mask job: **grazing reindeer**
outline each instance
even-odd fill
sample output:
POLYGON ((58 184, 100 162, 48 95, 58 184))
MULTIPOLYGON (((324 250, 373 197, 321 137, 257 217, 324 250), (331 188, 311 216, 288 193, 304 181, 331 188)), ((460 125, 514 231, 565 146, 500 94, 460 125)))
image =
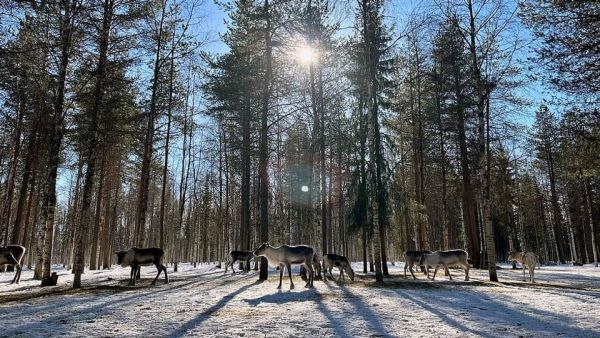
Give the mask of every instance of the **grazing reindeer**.
POLYGON ((262 256, 267 258, 271 266, 279 266, 280 270, 280 282, 277 288, 280 289, 282 285, 283 272, 283 268, 286 267, 288 271, 290 280, 290 289, 294 288, 292 277, 291 268, 291 264, 299 264, 305 267, 309 274, 308 282, 304 287, 313 287, 314 271, 312 261, 314 257, 314 250, 312 247, 303 245, 294 246, 284 245, 277 247, 271 247, 268 243, 264 243, 254 251, 254 256, 262 256))
POLYGON ((342 256, 335 254, 327 254, 325 257, 325 271, 330 273, 332 279, 335 280, 334 275, 333 277, 332 270, 334 266, 340 270, 340 276, 339 281, 345 280, 344 271, 348 274, 351 280, 354 281, 354 272, 349 261, 346 256, 342 256))
MULTIPOLYGON (((465 270, 465 281, 469 281, 469 273, 468 254, 463 250, 451 250, 447 251, 437 251, 430 254, 424 253, 420 260, 419 265, 424 265, 427 272, 427 276, 429 279, 429 266, 435 266, 434 274, 432 280, 434 280, 440 265, 442 265, 446 271, 449 266, 454 266, 458 265, 462 266, 465 270)), ((452 280, 452 277, 448 270, 449 279, 452 280)))
POLYGON ((155 285, 158 278, 163 270, 165 277, 165 284, 168 284, 167 268, 162 263, 162 259, 164 255, 164 251, 159 248, 132 248, 127 251, 118 251, 114 253, 117 255, 117 264, 119 264, 123 267, 131 266, 131 270, 130 279, 128 285, 135 285, 136 277, 137 273, 141 266, 145 266, 154 264, 158 271, 157 275, 151 285, 155 285))
POLYGON ((230 254, 231 259, 226 263, 226 265, 224 273, 226 273, 229 266, 231 266, 233 273, 235 274, 234 266, 235 262, 239 260, 244 262, 244 267, 243 271, 247 273, 247 267, 249 262, 254 256, 252 252, 250 251, 242 251, 234 250, 230 252, 230 254))
POLYGON ((405 261, 404 268, 404 278, 407 278, 406 271, 409 270, 413 278, 416 279, 412 269, 414 265, 418 265, 421 259, 421 256, 426 253, 431 254, 432 252, 427 250, 425 251, 405 251, 404 254, 405 261))
POLYGON ((538 262, 537 255, 532 252, 510 252, 508 259, 510 261, 515 261, 519 262, 522 266, 523 270, 523 279, 525 279, 525 272, 526 268, 529 270, 530 280, 531 283, 535 283, 534 276, 535 271, 535 266, 538 262))
POLYGON ((10 284, 18 284, 20 280, 22 268, 21 262, 26 250, 25 247, 18 245, 8 245, 5 247, 0 247, 0 266, 5 265, 13 265, 15 268, 15 276, 10 284))

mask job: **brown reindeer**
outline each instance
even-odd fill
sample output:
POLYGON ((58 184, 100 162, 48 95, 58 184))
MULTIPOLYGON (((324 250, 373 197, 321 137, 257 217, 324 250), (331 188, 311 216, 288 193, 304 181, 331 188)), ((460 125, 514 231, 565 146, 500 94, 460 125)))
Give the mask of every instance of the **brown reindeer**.
POLYGON ((166 285, 168 282, 167 268, 162 263, 162 259, 164 255, 164 251, 159 248, 132 248, 127 251, 118 251, 114 253, 117 255, 117 264, 119 264, 123 267, 131 266, 131 272, 128 285, 134 285, 135 287, 136 276, 141 266, 155 265, 158 271, 157 275, 151 285, 155 285, 160 274, 164 271, 166 285))
POLYGON ((242 251, 234 250, 230 252, 230 259, 226 264, 226 265, 224 273, 226 273, 230 265, 234 274, 236 273, 234 269, 234 263, 239 260, 244 262, 243 269, 244 272, 247 272, 247 268, 249 264, 249 262, 254 256, 252 252, 253 251, 242 251))
POLYGON ((18 284, 20 280, 22 268, 21 262, 24 256, 26 250, 25 247, 18 245, 8 245, 5 247, 0 247, 0 266, 5 265, 11 265, 15 267, 15 276, 10 284, 18 284))

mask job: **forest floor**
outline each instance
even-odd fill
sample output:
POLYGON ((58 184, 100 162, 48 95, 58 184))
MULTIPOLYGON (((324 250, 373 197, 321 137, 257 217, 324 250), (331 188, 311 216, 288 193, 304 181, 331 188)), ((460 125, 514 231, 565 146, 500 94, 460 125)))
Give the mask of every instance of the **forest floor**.
MULTIPOLYGON (((32 281, 32 271, 24 269, 20 285, 8 285, 13 273, 0 273, 0 337, 100 336, 133 337, 181 337, 185 336, 218 337, 236 336, 255 337, 461 337, 470 336, 495 337, 538 337, 543 336, 600 337, 600 267, 544 266, 536 272, 536 285, 523 282, 522 270, 513 270, 504 264, 499 272, 500 283, 487 283, 487 271, 471 270, 471 281, 465 283, 462 270, 452 270, 454 282, 439 273, 434 283, 418 272, 416 281, 402 278, 403 263, 390 266, 391 277, 386 279, 384 285, 375 284, 372 275, 357 274, 355 282, 315 281, 315 289, 306 289, 300 277, 294 275, 295 289, 289 290, 289 279, 284 279, 282 290, 277 290, 278 271, 272 269, 268 281, 257 283, 257 272, 231 274, 208 264, 195 267, 183 263, 176 274, 169 266, 170 283, 165 285, 161 277, 157 286, 149 286, 157 271, 152 267, 142 268, 142 281, 136 287, 126 286, 130 270, 115 266, 110 270, 85 272, 83 281, 84 287, 78 290, 70 289, 72 278, 69 272, 58 267, 59 286, 41 289, 38 281, 32 281)), ((353 263, 355 270, 361 271, 361 263, 353 263)))

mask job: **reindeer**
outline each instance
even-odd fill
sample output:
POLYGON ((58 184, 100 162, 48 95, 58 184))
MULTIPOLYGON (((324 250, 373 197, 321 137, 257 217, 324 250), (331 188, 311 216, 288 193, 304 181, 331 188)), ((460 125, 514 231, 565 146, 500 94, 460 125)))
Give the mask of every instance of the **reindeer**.
POLYGON ((131 272, 128 285, 135 285, 137 274, 141 266, 145 266, 154 264, 159 272, 151 284, 155 285, 160 274, 164 271, 166 285, 168 282, 167 268, 162 263, 162 259, 164 255, 164 251, 160 248, 132 248, 127 251, 118 251, 114 253, 117 255, 117 264, 119 264, 123 267, 131 266, 131 272))
POLYGON ((510 252, 508 259, 510 261, 515 261, 519 262, 522 266, 523 270, 523 279, 526 280, 525 273, 526 268, 529 270, 530 280, 531 283, 535 283, 534 277, 535 269, 535 265, 539 262, 536 254, 532 252, 510 252))
POLYGON ((249 263, 249 262, 254 256, 252 252, 253 251, 242 251, 234 250, 230 252, 230 254, 231 259, 226 263, 224 274, 226 273, 229 266, 231 266, 233 273, 235 274, 234 266, 235 262, 239 260, 244 262, 244 266, 243 271, 247 273, 247 267, 249 263))
POLYGON ((22 268, 21 262, 24 256, 26 250, 25 247, 18 245, 8 245, 5 247, 0 247, 0 266, 5 265, 11 265, 15 267, 15 276, 10 284, 18 284, 20 280, 22 268))
POLYGON ((433 252, 426 250, 428 251, 405 251, 404 254, 405 261, 404 268, 404 278, 407 278, 406 271, 409 270, 414 280, 416 277, 413 272, 413 266, 418 264, 423 254, 428 253, 426 254, 430 254, 433 252))
POLYGON ((264 243, 254 251, 254 256, 262 256, 267 258, 271 266, 279 266, 280 270, 280 282, 277 288, 280 289, 282 285, 283 272, 283 268, 286 267, 288 271, 290 280, 290 289, 294 288, 292 277, 291 268, 291 264, 299 264, 305 267, 309 274, 308 282, 304 287, 313 287, 314 271, 312 261, 314 257, 314 250, 312 247, 303 245, 294 246, 284 245, 277 247, 271 247, 268 243, 264 243))
MULTIPOLYGON (((422 255, 425 254, 431 254, 432 252, 428 250, 424 250, 426 251, 405 251, 404 254, 405 261, 404 268, 404 276, 405 280, 407 277, 406 273, 407 269, 409 270, 414 280, 416 277, 414 274, 412 269, 414 265, 420 266, 419 263, 422 255)), ((449 275, 449 271, 445 268, 446 275, 449 275)), ((424 272, 425 275, 428 272, 424 272)))
MULTIPOLYGON (((440 265, 442 265, 446 271, 449 266, 453 266, 458 265, 462 266, 465 270, 465 281, 469 281, 469 265, 467 260, 468 256, 467 252, 463 250, 451 250, 447 251, 437 251, 430 254, 424 253, 419 261, 419 265, 424 265, 427 272, 427 278, 429 278, 429 266, 435 266, 434 274, 432 280, 434 280, 440 265)), ((452 277, 448 270, 449 279, 452 280, 452 277)))
POLYGON ((334 275, 333 277, 332 271, 333 267, 337 267, 340 271, 340 276, 339 281, 345 280, 344 271, 348 274, 351 280, 354 281, 354 272, 349 261, 347 257, 335 254, 327 254, 325 257, 325 271, 330 273, 332 279, 335 280, 334 275))

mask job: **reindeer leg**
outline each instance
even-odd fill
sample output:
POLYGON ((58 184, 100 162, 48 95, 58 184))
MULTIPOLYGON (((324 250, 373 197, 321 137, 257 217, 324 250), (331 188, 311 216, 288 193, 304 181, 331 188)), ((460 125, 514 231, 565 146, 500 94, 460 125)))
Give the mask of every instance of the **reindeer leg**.
POLYGON ((407 277, 406 273, 407 269, 407 266, 405 262, 404 269, 404 276, 405 280, 407 277))
POLYGON ((169 282, 167 273, 167 269, 166 266, 162 265, 161 265, 164 272, 165 278, 165 284, 168 284, 169 282))
POLYGON ((435 279, 435 277, 439 268, 439 265, 436 265, 436 268, 435 268, 432 280, 433 282, 435 279))
MULTIPOLYGON (((414 274, 412 267, 412 265, 410 265, 409 268, 409 270, 414 280, 415 279, 416 281, 416 276, 414 274)), ((405 273, 405 277, 406 279, 406 275, 405 273)))
POLYGON ((444 264, 443 265, 445 272, 447 272, 450 280, 453 280, 451 275, 449 271, 447 266, 444 264))
POLYGON ((131 265, 131 269, 130 278, 128 285, 132 285, 135 286, 135 282, 137 270, 137 266, 134 264, 135 265, 131 265))
POLYGON ((134 273, 133 284, 135 286, 138 279, 142 280, 141 279, 141 266, 137 265, 136 264, 136 268, 134 273))
POLYGON ((155 263, 155 265, 157 269, 158 272, 156 276, 151 285, 156 285, 156 282, 162 271, 162 269, 158 263, 155 263))
POLYGON ((282 281, 284 270, 284 266, 280 264, 279 266, 280 274, 280 282, 277 288, 277 289, 281 289, 282 285, 282 281))
MULTIPOLYGON (((290 289, 294 289, 294 284, 293 284, 291 268, 291 264, 287 263, 286 266, 286 267, 288 271, 290 282, 290 289)), ((280 281, 280 286, 281 284, 281 279, 280 281)))
POLYGON ((308 272, 309 272, 309 278, 307 284, 304 286, 307 287, 313 287, 314 271, 312 264, 304 263, 308 272))
POLYGON ((15 265, 14 270, 15 268, 15 274, 13 279, 10 284, 14 284, 17 279, 17 278, 19 275, 20 266, 19 265, 15 265))
POLYGON ((465 281, 469 281, 469 268, 468 261, 465 265, 465 271, 466 269, 465 276, 465 281))
POLYGON ((534 276, 535 264, 533 267, 529 267, 530 282, 533 283, 534 283, 534 276))

